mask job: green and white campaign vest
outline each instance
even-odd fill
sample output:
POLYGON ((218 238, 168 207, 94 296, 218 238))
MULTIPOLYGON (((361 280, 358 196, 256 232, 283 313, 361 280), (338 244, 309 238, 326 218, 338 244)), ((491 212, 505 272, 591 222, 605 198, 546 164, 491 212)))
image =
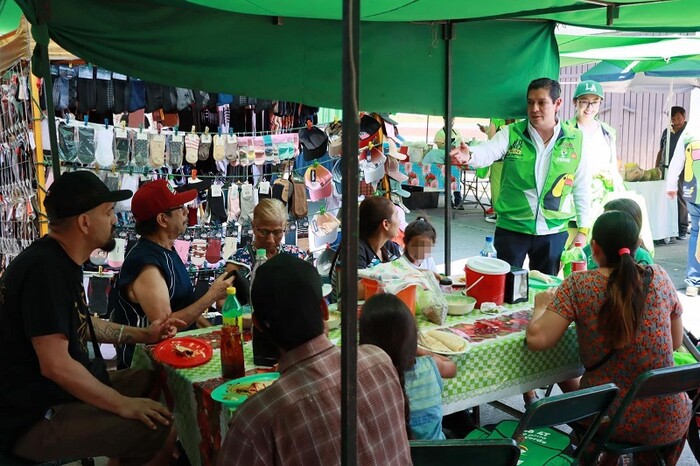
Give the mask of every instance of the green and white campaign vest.
POLYGON ((538 194, 535 173, 536 150, 528 131, 528 121, 522 121, 508 126, 509 136, 509 145, 504 160, 500 193, 494 209, 498 213, 497 226, 509 230, 527 234, 537 234, 537 218, 543 218, 548 230, 554 233, 567 230, 568 221, 575 217, 572 194, 574 175, 581 160, 582 148, 582 131, 562 123, 560 133, 555 141, 543 190, 538 194))
POLYGON ((696 204, 700 204, 700 193, 698 190, 698 180, 700 180, 700 134, 696 131, 689 133, 684 140, 684 168, 681 177, 682 194, 684 199, 689 202, 696 204))

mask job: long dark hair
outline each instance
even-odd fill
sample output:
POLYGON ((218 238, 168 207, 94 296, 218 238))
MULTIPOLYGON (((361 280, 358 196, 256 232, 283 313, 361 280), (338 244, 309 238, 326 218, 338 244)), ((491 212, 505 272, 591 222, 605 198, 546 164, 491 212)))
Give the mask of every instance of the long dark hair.
MULTIPOLYGON (((615 210, 628 213, 634 220, 638 227, 641 235, 641 231, 643 223, 643 216, 641 208, 636 201, 628 198, 617 198, 619 199, 614 199, 606 203, 603 207, 605 211, 611 211, 615 210)), ((640 235, 639 241, 639 245, 648 251, 648 249, 645 245, 640 235)))
POLYGON ((413 437, 410 425, 410 407, 408 398, 405 392, 405 371, 411 369, 415 364, 417 345, 417 328, 415 319, 405 304, 397 296, 390 294, 376 294, 367 300, 363 307, 359 324, 360 344, 370 344, 380 347, 389 355, 397 371, 404 398, 404 410, 406 427, 409 438, 413 437))
POLYGON ((636 336, 644 307, 643 285, 642 278, 645 269, 637 264, 633 256, 639 243, 639 229, 633 217, 624 211, 607 211, 600 215, 593 226, 592 238, 601 249, 605 257, 605 266, 612 269, 605 292, 605 300, 599 312, 598 329, 612 348, 623 348, 633 342, 636 336), (624 248, 629 249, 629 253, 621 252, 624 248))
POLYGON ((413 238, 420 236, 424 236, 432 240, 433 244, 436 242, 437 236, 435 228, 428 221, 425 217, 420 216, 407 225, 404 231, 404 244, 408 245, 413 238))
POLYGON ((384 220, 391 220, 395 209, 393 204, 388 198, 377 196, 372 196, 363 200, 359 207, 359 238, 366 241, 375 233, 384 220))

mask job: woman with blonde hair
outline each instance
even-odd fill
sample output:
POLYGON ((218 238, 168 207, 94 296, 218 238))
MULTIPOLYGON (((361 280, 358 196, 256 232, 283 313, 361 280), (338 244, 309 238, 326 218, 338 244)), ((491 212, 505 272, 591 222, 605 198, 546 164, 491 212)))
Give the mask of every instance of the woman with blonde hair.
POLYGON ((227 263, 227 271, 242 270, 248 277, 254 265, 256 250, 265 248, 267 259, 270 259, 279 253, 291 254, 304 260, 308 260, 308 254, 295 245, 280 244, 287 230, 287 210, 283 203, 276 199, 265 198, 260 200, 253 210, 253 218, 252 222, 253 232, 253 243, 238 249, 227 263))

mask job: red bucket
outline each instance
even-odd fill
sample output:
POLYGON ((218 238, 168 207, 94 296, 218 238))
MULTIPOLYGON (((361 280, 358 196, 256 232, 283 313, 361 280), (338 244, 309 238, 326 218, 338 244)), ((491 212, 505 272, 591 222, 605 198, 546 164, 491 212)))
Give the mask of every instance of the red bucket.
MULTIPOLYGON (((404 302, 411 312, 411 313, 415 315, 416 296, 417 285, 411 285, 396 294, 399 299, 404 302)), ((377 281, 371 279, 363 278, 361 280, 365 288, 365 300, 367 300, 378 292, 379 284, 377 281)))
POLYGON ((477 256, 468 259, 465 267, 467 291, 467 295, 475 298, 477 302, 475 306, 480 307, 483 302, 493 302, 499 305, 504 304, 504 299, 506 276, 510 269, 510 265, 506 262, 502 260, 494 258, 477 256))

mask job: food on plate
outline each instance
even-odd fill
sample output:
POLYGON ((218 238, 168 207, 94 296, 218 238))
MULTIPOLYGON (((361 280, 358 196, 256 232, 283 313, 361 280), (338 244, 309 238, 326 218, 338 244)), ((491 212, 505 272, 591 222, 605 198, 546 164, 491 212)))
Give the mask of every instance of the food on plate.
POLYGON ((230 399, 234 397, 245 396, 251 396, 258 392, 263 390, 271 385, 275 381, 271 380, 262 381, 247 383, 230 385, 227 387, 226 394, 223 398, 230 399))
POLYGON ((437 352, 459 352, 464 351, 467 347, 467 341, 463 338, 448 331, 436 329, 432 329, 421 333, 421 344, 427 348, 437 352))
POLYGON ((173 346, 174 351, 176 355, 183 357, 187 357, 188 358, 194 356, 195 352, 193 349, 184 346, 176 342, 173 346))
POLYGON ((533 270, 529 271, 528 276, 532 279, 540 281, 544 283, 549 284, 554 282, 554 278, 537 270, 533 270))

